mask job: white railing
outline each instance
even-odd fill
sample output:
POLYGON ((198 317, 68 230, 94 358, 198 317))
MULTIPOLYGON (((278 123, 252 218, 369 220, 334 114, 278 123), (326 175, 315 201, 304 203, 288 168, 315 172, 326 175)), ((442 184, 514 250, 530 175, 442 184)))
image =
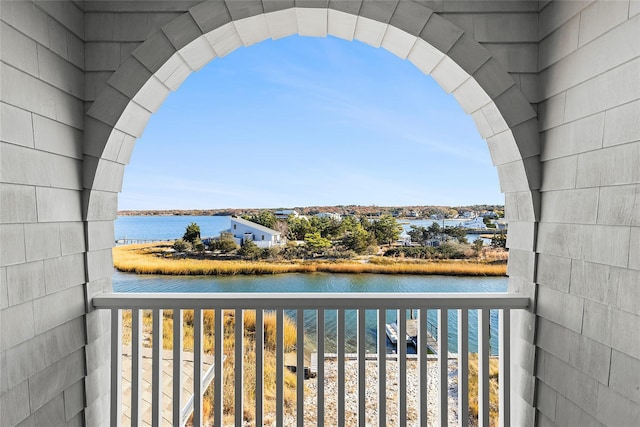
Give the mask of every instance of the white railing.
POLYGON ((428 363, 437 363, 437 425, 449 426, 449 358, 457 366, 457 424, 461 426, 468 424, 469 396, 468 389, 469 317, 477 314, 478 392, 478 426, 489 426, 490 364, 490 317, 492 309, 498 313, 499 345, 494 351, 499 359, 499 420, 501 426, 508 426, 510 417, 509 336, 510 310, 527 308, 528 298, 520 295, 501 293, 467 294, 463 293, 399 294, 345 293, 339 294, 299 293, 201 293, 133 294, 128 292, 96 295, 92 302, 96 309, 110 309, 112 313, 111 425, 122 425, 123 406, 128 406, 131 425, 142 425, 144 412, 142 399, 143 343, 151 349, 151 418, 144 423, 162 425, 163 405, 171 404, 171 415, 163 417, 172 425, 185 425, 189 416, 196 427, 208 421, 218 426, 231 422, 238 427, 244 425, 244 409, 252 411, 255 425, 274 424, 323 425, 329 413, 325 400, 335 398, 335 419, 327 423, 343 426, 348 420, 347 399, 355 400, 358 426, 370 425, 366 415, 371 416, 371 394, 376 390, 377 400, 373 415, 380 426, 389 425, 388 412, 393 412, 398 425, 406 427, 409 412, 414 414, 411 423, 422 426, 433 423, 428 410, 428 363), (418 388, 415 408, 407 402, 407 346, 398 344, 395 366, 396 396, 390 396, 387 381, 387 340, 384 327, 391 316, 397 319, 398 338, 407 334, 407 322, 413 322, 417 330, 416 355, 409 358, 417 366, 418 388), (255 375, 253 401, 247 401, 244 394, 246 362, 244 313, 255 311, 255 336, 255 365, 251 367, 255 375), (190 409, 183 406, 185 379, 183 359, 184 313, 193 309, 193 360, 190 409), (159 332, 166 310, 173 310, 171 388, 163 391, 163 365, 168 358, 163 355, 163 338, 169 334, 159 332), (123 312, 130 312, 131 363, 130 368, 131 393, 130 402, 123 402, 123 312), (315 401, 305 401, 305 346, 317 354, 315 401), (285 412, 285 362, 285 357, 295 355, 295 385, 288 384, 289 389, 295 388, 295 408, 285 412), (325 369, 328 337, 333 348, 337 373, 336 396, 326 396, 324 385, 330 380, 325 369), (267 367, 265 317, 274 313, 275 319, 275 363, 267 367), (273 419, 267 420, 265 382, 267 368, 275 372, 275 391, 273 419), (208 420, 203 416, 203 397, 212 379, 203 374, 203 358, 210 357, 214 357, 207 370, 213 374, 212 409, 208 420), (285 313, 295 319, 295 349, 285 355, 285 313), (346 357, 355 357, 357 365, 347 373, 357 377, 357 390, 346 390, 346 357), (367 388, 367 358, 376 360, 377 390, 367 388), (431 337, 427 329, 428 314, 437 314, 437 337, 431 337), (204 331, 203 310, 214 310, 213 330, 204 331), (457 333, 457 354, 449 353, 449 337, 457 333), (427 349, 428 340, 437 341, 437 355, 429 355, 427 349), (233 332, 224 330, 227 313, 234 319, 233 332), (203 332, 214 340, 205 355, 203 332), (373 354, 367 352, 367 337, 375 341, 373 354), (450 313, 457 315, 457 326, 451 330, 450 313), (223 372, 223 364, 232 363, 234 373, 223 372), (376 324, 374 330, 367 330, 367 315, 376 324), (143 322, 143 311, 151 320, 151 331, 148 322, 143 322), (331 328, 325 327, 329 316, 334 323, 331 328), (234 394, 233 399, 224 399, 226 393, 234 394))

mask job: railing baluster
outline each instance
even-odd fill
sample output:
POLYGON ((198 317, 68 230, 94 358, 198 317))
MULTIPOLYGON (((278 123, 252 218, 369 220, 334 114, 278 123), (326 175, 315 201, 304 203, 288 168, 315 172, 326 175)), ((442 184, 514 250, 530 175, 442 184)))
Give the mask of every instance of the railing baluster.
POLYGON ((297 389, 297 396, 296 401, 297 413, 296 418, 298 426, 303 427, 304 425, 304 309, 298 308, 296 315, 296 351, 297 361, 296 365, 297 383, 296 385, 297 389))
POLYGON ((478 423, 479 427, 489 427, 489 359, 490 355, 489 342, 490 327, 489 323, 490 317, 490 310, 486 309, 480 309, 478 313, 478 423))
POLYGON ((193 376, 193 393, 194 397, 193 416, 193 426, 198 427, 202 425, 202 350, 202 330, 203 326, 202 313, 202 309, 196 308, 194 311, 193 323, 194 321, 194 347, 193 376))
POLYGON ((378 310, 378 326, 377 330, 378 338, 378 426, 386 426, 386 335, 385 331, 386 321, 386 308, 382 308, 378 310))
POLYGON ((238 427, 242 427, 243 423, 243 402, 244 398, 243 387, 243 358, 244 354, 243 350, 244 344, 244 328, 243 309, 236 309, 234 314, 235 318, 235 324, 234 351, 235 355, 234 366, 234 394, 235 400, 234 404, 235 414, 235 425, 238 427))
MULTIPOLYGON (((104 294, 94 297, 93 304, 96 309, 110 309, 112 334, 111 363, 112 372, 111 425, 119 425, 122 420, 122 373, 124 361, 122 357, 122 310, 131 310, 132 323, 131 400, 131 424, 136 426, 142 423, 142 413, 148 413, 142 401, 143 376, 142 351, 144 310, 152 310, 154 331, 152 337, 153 342, 151 415, 144 423, 162 424, 161 395, 163 352, 162 335, 163 309, 173 310, 173 424, 183 424, 187 409, 181 410, 184 319, 182 309, 194 306, 194 378, 193 421, 196 426, 203 424, 202 402, 205 385, 202 368, 203 350, 203 310, 215 308, 215 366, 209 372, 215 372, 214 395, 214 425, 222 425, 223 414, 224 307, 235 310, 237 321, 235 332, 235 365, 239 374, 243 373, 244 345, 243 309, 256 310, 256 423, 264 424, 264 309, 276 311, 276 425, 284 425, 284 309, 297 309, 297 422, 304 426, 304 312, 300 301, 317 310, 317 379, 317 424, 323 426, 325 416, 324 388, 325 372, 325 307, 337 310, 338 360, 338 425, 346 423, 346 397, 354 397, 345 390, 346 344, 346 310, 357 308, 358 402, 358 425, 366 425, 366 309, 378 309, 378 420, 380 425, 387 425, 386 336, 385 332, 387 296, 379 295, 372 296, 349 294, 336 296, 298 295, 293 299, 287 294, 264 294, 258 299, 240 294, 208 295, 184 295, 168 298, 164 295, 128 295, 104 294)), ((407 327, 407 311, 412 306, 419 306, 418 349, 419 373, 419 426, 427 425, 428 363, 428 330, 438 336, 439 381, 440 385, 439 425, 448 425, 448 309, 458 309, 458 375, 459 424, 464 425, 468 420, 468 309, 479 309, 478 323, 479 399, 480 425, 489 425, 490 309, 499 309, 499 358, 500 426, 510 425, 510 387, 509 310, 526 308, 528 301, 526 297, 499 294, 433 295, 416 294, 397 298, 399 344, 398 353, 398 417, 400 425, 405 425, 407 418, 407 364, 405 343, 407 327), (438 309, 438 327, 430 325, 427 319, 429 309, 438 309)), ((233 384, 237 390, 235 412, 236 425, 243 425, 243 379, 237 376, 233 384)))
POLYGON ((406 387, 407 351, 407 328, 406 309, 401 309, 397 311, 398 327, 398 339, 397 346, 398 360, 397 364, 398 370, 398 425, 401 427, 406 427, 407 399, 406 387))
POLYGON ((132 337, 131 341, 132 349, 131 388, 131 425, 136 426, 140 425, 142 420, 142 412, 141 408, 142 404, 142 395, 140 387, 142 383, 142 335, 141 331, 143 310, 136 309, 132 309, 132 337))
POLYGON ((163 361, 162 357, 163 335, 163 309, 154 309, 152 323, 152 425, 159 426, 162 424, 162 398, 163 390, 162 377, 163 361))
POLYGON ((173 312, 173 394, 173 406, 172 410, 173 418, 173 425, 178 427, 182 425, 182 372, 183 331, 183 311, 180 309, 174 309, 173 312))
POLYGON ((438 309, 438 367, 439 389, 439 425, 442 427, 448 426, 448 309, 438 309))
POLYGON ((358 311, 357 329, 358 328, 357 338, 358 346, 358 425, 361 427, 365 427, 366 423, 366 341, 366 330, 365 326, 366 320, 366 310, 361 307, 358 311))
POLYGON ((324 427, 324 409, 325 405, 324 396, 324 372, 325 350, 325 311, 323 307, 317 310, 317 361, 318 365, 317 380, 317 423, 318 427, 324 427))
POLYGON ((510 312, 507 308, 499 311, 499 390, 499 413, 500 427, 510 427, 510 336, 510 312))
POLYGON ((338 309, 337 316, 337 384, 338 388, 337 405, 337 418, 338 426, 345 426, 345 309, 338 309))
POLYGON ((284 392, 283 387, 284 351, 284 313, 282 309, 278 309, 276 312, 276 400, 275 404, 276 416, 276 427, 282 427, 284 423, 284 392))
POLYGON ((419 405, 419 423, 420 427, 427 427, 428 415, 427 399, 428 399, 427 393, 428 359, 427 357, 428 353, 427 316, 427 309, 423 308, 420 308, 418 316, 419 327, 418 330, 418 343, 419 373, 419 388, 420 392, 419 405))
POLYGON ((256 393, 255 412, 256 426, 261 426, 263 423, 263 407, 264 385, 264 318, 262 309, 256 309, 256 324, 255 328, 256 348, 256 393))
POLYGON ((214 344, 215 348, 214 359, 214 368, 215 372, 214 379, 214 424, 217 426, 222 426, 223 414, 223 358, 224 350, 223 345, 224 331, 223 314, 224 310, 221 308, 217 308, 214 313, 214 344))
POLYGON ((459 309, 458 312, 458 425, 461 427, 467 426, 469 422, 469 418, 468 411, 469 407, 468 400, 468 316, 468 309, 459 309))
POLYGON ((122 310, 118 309, 111 309, 111 393, 110 416, 110 425, 118 427, 121 426, 122 410, 122 310))

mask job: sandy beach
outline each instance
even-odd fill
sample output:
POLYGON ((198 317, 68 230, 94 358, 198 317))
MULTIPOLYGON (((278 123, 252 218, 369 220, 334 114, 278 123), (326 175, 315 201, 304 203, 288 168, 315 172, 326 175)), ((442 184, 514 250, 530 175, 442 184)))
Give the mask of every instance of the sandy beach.
MULTIPOLYGON (((333 358, 326 358, 325 363, 324 392, 325 396, 325 426, 337 426, 337 361, 333 358)), ((357 360, 346 360, 345 365, 345 392, 346 396, 345 411, 345 426, 357 426, 358 403, 357 360)), ((378 398, 378 369, 377 360, 366 360, 366 425, 378 425, 378 410, 377 406, 378 398)), ((417 426, 419 421, 418 414, 419 385, 418 380, 418 361, 414 359, 407 359, 407 426, 417 426)), ((385 425, 397 425, 398 418, 398 397, 397 360, 389 360, 387 362, 387 401, 386 410, 387 416, 385 425)), ((436 361, 429 361, 427 382, 428 390, 428 399, 427 406, 429 427, 438 425, 438 383, 437 378, 438 370, 436 361)), ((305 420, 304 425, 316 425, 317 417, 317 379, 305 380, 305 420)), ((449 404, 448 419, 450 427, 457 425, 457 362, 453 359, 449 364, 449 404)), ((288 426, 296 425, 295 416, 286 415, 284 424, 288 426)), ((268 414, 265 418, 265 425, 275 425, 275 420, 268 414)), ((287 409, 287 412, 295 413, 295 407, 287 409)))

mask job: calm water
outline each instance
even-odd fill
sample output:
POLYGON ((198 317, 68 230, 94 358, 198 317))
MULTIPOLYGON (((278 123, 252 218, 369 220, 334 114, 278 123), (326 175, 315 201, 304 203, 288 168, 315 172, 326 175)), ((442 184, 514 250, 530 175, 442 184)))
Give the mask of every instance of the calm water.
POLYGON ((116 219, 115 224, 115 239, 160 240, 176 239, 182 237, 188 224, 194 222, 200 226, 202 236, 205 237, 217 236, 220 232, 230 228, 230 216, 121 216, 116 219))
MULTIPOLYGON (((114 291, 119 292, 272 292, 323 292, 330 293, 353 292, 389 292, 391 297, 394 293, 409 292, 506 292, 508 278, 485 278, 430 276, 362 274, 354 275, 318 273, 314 274, 291 274, 260 276, 235 276, 227 277, 193 276, 188 277, 178 276, 139 275, 115 272, 113 276, 114 291)), ((366 313, 367 352, 375 352, 376 346, 377 313, 368 309, 366 313)), ((335 352, 336 312, 328 309, 325 314, 326 320, 327 352, 335 352)), ((355 333, 356 311, 346 311, 346 330, 347 352, 355 352, 356 340, 355 333)), ((457 311, 449 310, 449 352, 457 352, 457 311)), ((310 344, 315 341, 316 320, 314 311, 305 311, 305 332, 310 344)), ((469 323, 470 351, 475 352, 477 348, 477 312, 471 311, 469 315, 469 323)), ((492 352, 496 352, 498 339, 497 322, 497 312, 491 312, 491 342, 492 352)), ((428 321, 437 325, 437 312, 431 309, 428 313, 428 321)), ((395 321, 397 317, 396 310, 387 310, 387 322, 395 321)), ((295 310, 287 313, 295 319, 295 310)), ((392 346, 388 343, 387 351, 392 352, 392 346)))
MULTIPOLYGON (((324 292, 329 293, 352 292, 387 292, 391 294, 405 292, 505 292, 507 288, 507 278, 484 278, 396 275, 343 275, 319 273, 315 274, 286 274, 282 275, 217 277, 205 276, 170 276, 138 275, 115 272, 113 276, 114 291, 119 292, 324 292)), ((115 239, 162 240, 176 239, 182 236, 188 223, 195 222, 200 226, 202 237, 215 236, 230 227, 230 216, 127 216, 118 218, 115 222, 115 239)), ((375 353, 377 313, 368 309, 366 315, 367 351, 375 353)), ((327 352, 332 352, 336 330, 336 311, 327 310, 326 315, 327 352)), ((347 328, 346 339, 348 352, 355 351, 355 339, 356 311, 348 311, 346 315, 347 328)), ((449 311, 449 351, 457 352, 457 312, 449 311)), ((305 311, 305 332, 310 342, 315 340, 316 319, 313 311, 305 311)), ((469 313, 470 350, 477 351, 477 312, 469 313)), ((491 349, 497 349, 497 313, 491 312, 491 349)), ((406 232, 412 225, 429 227, 434 221, 429 220, 403 220, 402 225, 406 232)), ((437 312, 433 310, 428 313, 428 321, 437 325, 437 312)), ((396 320, 397 312, 389 309, 386 321, 391 322, 396 320)), ((456 225, 460 221, 445 221, 445 225, 456 225)), ((295 317, 295 312, 289 312, 290 317, 295 317)), ((386 351, 392 351, 390 342, 386 351)), ((470 242, 476 237, 468 235, 470 242)))

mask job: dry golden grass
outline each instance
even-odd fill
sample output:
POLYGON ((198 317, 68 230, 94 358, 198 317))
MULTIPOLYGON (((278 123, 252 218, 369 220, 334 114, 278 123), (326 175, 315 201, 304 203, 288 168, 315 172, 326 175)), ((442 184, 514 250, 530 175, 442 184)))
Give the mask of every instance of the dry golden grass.
MULTIPOLYGON (((244 361, 243 368, 245 420, 251 422, 255 417, 254 413, 256 393, 256 354, 255 350, 256 314, 254 310, 245 310, 243 314, 244 330, 244 361)), ((234 385, 235 369, 234 362, 235 340, 234 336, 235 322, 235 312, 225 310, 223 318, 223 347, 226 358, 223 369, 223 383, 224 389, 223 414, 226 422, 233 423, 233 413, 235 389, 234 385)), ((264 316, 264 407, 265 413, 275 412, 276 374, 275 352, 276 344, 276 312, 266 312, 264 316)), ((203 348, 205 354, 214 354, 215 310, 203 310, 203 348)), ((193 351, 194 335, 194 310, 183 310, 183 349, 188 352, 193 351)), ((296 395, 296 375, 285 368, 284 373, 284 394, 285 408, 294 408, 296 395)), ((284 329, 284 352, 296 351, 296 326, 293 320, 285 314, 283 323, 284 329)), ((163 315, 163 349, 169 350, 173 349, 173 322, 174 314, 172 310, 164 310, 163 315)), ((144 310, 142 318, 143 332, 143 346, 147 347, 151 346, 151 335, 153 328, 151 310, 144 310)), ((213 417, 213 398, 212 387, 209 387, 203 396, 203 417, 207 421, 213 417)), ((131 335, 132 315, 130 310, 123 310, 123 344, 131 344, 131 335)))
POLYGON ((349 261, 312 261, 282 262, 194 259, 179 259, 162 256, 162 252, 167 248, 167 244, 137 244, 139 245, 118 246, 113 248, 114 266, 120 271, 141 274, 185 275, 249 275, 295 273, 312 273, 317 272, 357 274, 362 273, 385 274, 448 275, 477 276, 506 276, 506 264, 502 263, 494 264, 485 262, 453 260, 447 261, 418 261, 396 260, 374 258, 369 262, 349 261))
MULTIPOLYGON (((245 310, 243 314, 244 328, 244 362, 243 366, 244 382, 244 420, 250 422, 254 420, 256 380, 255 349, 256 314, 254 310, 245 310)), ((234 395, 235 391, 234 382, 235 371, 234 360, 235 342, 234 338, 235 316, 234 311, 225 311, 223 319, 224 329, 224 353, 227 357, 224 363, 224 394, 223 411, 225 422, 233 423, 234 395)), ((274 312, 266 312, 264 318, 264 413, 273 413, 275 409, 276 371, 275 354, 275 341, 276 317, 274 312)), ((478 355, 472 352, 469 356, 469 378, 468 383, 470 418, 478 418, 478 355)), ((489 370, 490 384, 490 426, 498 426, 498 359, 491 358, 489 370)), ((214 310, 203 310, 203 345, 205 354, 214 354, 214 338, 215 314, 214 310)), ((284 369, 284 390, 285 410, 294 408, 296 397, 296 374, 284 369)), ((193 351, 193 310, 183 310, 183 341, 184 351, 193 351)), ((284 315, 284 352, 292 352, 296 351, 296 325, 292 318, 284 315)), ((168 350, 173 349, 173 311, 165 310, 163 314, 163 349, 168 350)), ((211 386, 205 393, 203 400, 203 413, 205 421, 213 416, 213 395, 211 386)), ((123 309, 123 344, 131 343, 131 311, 123 309)), ((143 334, 149 338, 153 328, 151 310, 144 310, 142 319, 143 334)), ((151 339, 144 339, 143 346, 151 346, 151 339)))
MULTIPOLYGON (((497 426, 499 419, 499 392, 498 388, 499 362, 497 358, 490 358, 489 363, 489 410, 490 426, 497 426)), ((469 412, 471 417, 477 419, 478 415, 478 355, 475 353, 469 353, 469 377, 468 381, 469 399, 469 412)))

